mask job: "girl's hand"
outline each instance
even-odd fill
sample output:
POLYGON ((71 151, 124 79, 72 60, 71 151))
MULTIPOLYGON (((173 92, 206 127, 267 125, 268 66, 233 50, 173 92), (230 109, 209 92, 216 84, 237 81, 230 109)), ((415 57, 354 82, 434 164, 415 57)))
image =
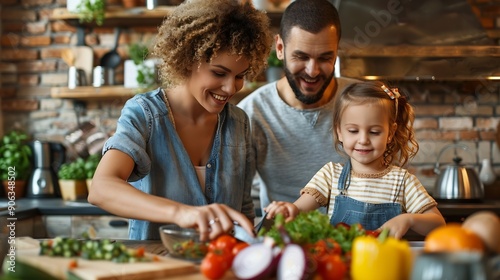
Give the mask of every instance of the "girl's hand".
POLYGON ((285 221, 288 222, 292 220, 298 215, 300 211, 299 209, 295 204, 288 202, 279 201, 279 202, 274 201, 266 207, 264 209, 265 212, 267 212, 267 219, 272 219, 278 214, 283 214, 285 218, 285 221))
POLYGON ((404 213, 406 214, 401 214, 389 220, 382 225, 380 229, 388 228, 390 236, 395 237, 393 238, 401 239, 407 232, 410 229, 412 222, 411 214, 408 214, 404 213))
POLYGON ((248 220, 245 215, 223 204, 209 204, 211 205, 199 206, 188 206, 186 205, 180 206, 176 220, 178 225, 182 227, 197 228, 200 233, 200 237, 202 241, 211 240, 222 234, 230 232, 233 228, 235 222, 244 228, 251 236, 255 236, 253 229, 253 223, 248 220))

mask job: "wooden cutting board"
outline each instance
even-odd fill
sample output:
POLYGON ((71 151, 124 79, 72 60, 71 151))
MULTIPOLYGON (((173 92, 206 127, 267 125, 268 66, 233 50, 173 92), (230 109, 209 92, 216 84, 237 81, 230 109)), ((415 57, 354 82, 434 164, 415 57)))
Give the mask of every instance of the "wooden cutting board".
MULTIPOLYGON (((116 280, 141 279, 152 279, 163 278, 167 276, 179 276, 185 274, 192 274, 199 271, 195 264, 190 262, 174 259, 167 257, 158 256, 158 261, 151 262, 131 263, 115 263, 111 261, 93 261, 77 258, 78 263, 78 267, 70 269, 72 273, 82 279, 87 280, 105 280, 112 279, 116 280)), ((72 260, 71 258, 39 256, 39 245, 38 241, 25 237, 16 239, 17 246, 17 260, 23 262, 46 272, 59 279, 66 279, 69 264, 72 260)))

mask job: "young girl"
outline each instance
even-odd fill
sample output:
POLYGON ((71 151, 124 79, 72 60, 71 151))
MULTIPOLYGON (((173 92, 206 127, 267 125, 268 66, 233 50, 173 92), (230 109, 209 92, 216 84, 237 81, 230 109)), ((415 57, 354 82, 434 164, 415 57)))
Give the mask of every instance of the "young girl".
POLYGON ((392 236, 400 238, 410 229, 424 236, 433 229, 446 223, 437 208, 437 204, 414 175, 402 168, 410 158, 414 157, 418 149, 413 130, 414 112, 406 97, 401 95, 397 89, 391 89, 379 81, 370 81, 351 84, 335 99, 334 116, 335 147, 338 151, 349 156, 349 160, 343 165, 331 162, 324 165, 301 191, 301 197, 293 203, 283 202, 273 202, 265 209, 270 219, 280 212, 290 221, 301 211, 310 211, 325 205, 332 224, 343 222, 349 224, 359 223, 365 228, 370 230, 388 228, 392 236))

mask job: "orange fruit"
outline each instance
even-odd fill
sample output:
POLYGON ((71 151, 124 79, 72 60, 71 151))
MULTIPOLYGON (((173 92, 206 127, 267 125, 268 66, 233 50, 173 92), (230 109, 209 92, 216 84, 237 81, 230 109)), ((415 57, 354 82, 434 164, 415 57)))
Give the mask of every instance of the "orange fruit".
POLYGON ((484 252, 485 250, 484 244, 481 238, 477 234, 470 230, 462 227, 460 223, 449 223, 449 224, 439 227, 430 232, 425 238, 424 251, 427 252, 447 252, 470 251, 484 252))

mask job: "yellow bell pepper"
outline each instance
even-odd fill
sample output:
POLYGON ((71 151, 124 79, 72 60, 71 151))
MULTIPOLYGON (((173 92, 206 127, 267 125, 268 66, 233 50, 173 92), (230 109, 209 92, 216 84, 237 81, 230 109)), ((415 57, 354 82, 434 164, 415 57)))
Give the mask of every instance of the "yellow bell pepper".
POLYGON ((410 247, 408 242, 404 240, 399 240, 388 236, 388 231, 384 229, 378 238, 371 236, 361 236, 354 239, 352 247, 351 274, 351 280, 404 280, 410 278, 412 256, 410 247))

